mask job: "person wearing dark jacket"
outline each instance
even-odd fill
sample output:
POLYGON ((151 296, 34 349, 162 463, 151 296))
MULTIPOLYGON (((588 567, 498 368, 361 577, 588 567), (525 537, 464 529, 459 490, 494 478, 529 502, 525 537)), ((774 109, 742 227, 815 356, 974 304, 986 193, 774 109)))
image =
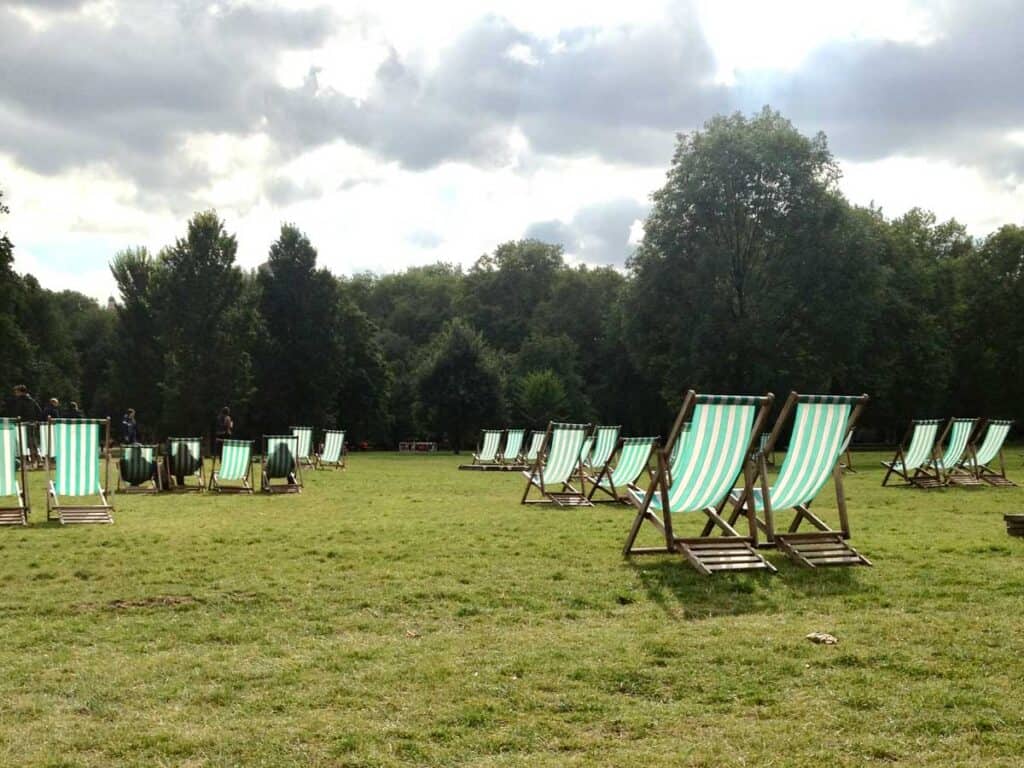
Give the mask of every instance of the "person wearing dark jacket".
POLYGON ((79 419, 85 418, 85 414, 79 407, 78 403, 74 401, 71 401, 65 415, 66 418, 79 419))
POLYGON ((60 418, 61 415, 59 405, 59 400, 56 398, 50 398, 47 404, 42 409, 42 420, 45 422, 52 418, 55 419, 60 418))
POLYGON ((216 431, 215 452, 217 456, 221 455, 222 440, 230 439, 233 434, 234 423, 228 406, 224 406, 220 411, 217 417, 216 426, 216 431))
POLYGON ((135 416, 135 410, 129 407, 122 420, 122 444, 133 444, 139 442, 139 438, 138 427, 135 416))
MULTIPOLYGON (((20 418, 23 422, 38 422, 41 418, 42 413, 38 404, 29 393, 26 385, 20 384, 13 387, 13 397, 10 408, 11 416, 20 418)), ((38 465, 39 458, 38 453, 38 437, 36 429, 27 429, 28 446, 23 447, 28 449, 30 460, 30 464, 33 468, 38 465)))

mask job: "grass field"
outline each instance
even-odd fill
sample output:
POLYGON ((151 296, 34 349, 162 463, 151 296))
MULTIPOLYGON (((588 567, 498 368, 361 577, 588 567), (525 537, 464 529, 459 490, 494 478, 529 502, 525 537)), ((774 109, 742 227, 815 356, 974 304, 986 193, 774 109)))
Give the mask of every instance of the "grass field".
MULTIPOLYGON (((625 506, 562 510, 518 505, 523 483, 517 474, 456 472, 459 457, 354 454, 347 472, 306 473, 307 491, 298 497, 116 497, 115 526, 46 526, 41 473, 32 474, 33 526, 1 531, 0 764, 7 766, 399 766, 628 766, 1021 765, 1024 758, 1024 541, 1006 536, 1001 513, 1024 510, 1024 489, 914 491, 879 488, 878 455, 854 454, 859 473, 846 478, 855 544, 876 567, 807 572, 772 554, 780 574, 700 576, 670 555, 625 562, 619 552, 633 514, 625 506), (838 646, 813 645, 804 636, 817 629, 835 634, 838 646)), ((1024 480, 1017 449, 1010 451, 1010 476, 1024 480)), ((829 490, 818 500, 821 510, 832 509, 829 490)))

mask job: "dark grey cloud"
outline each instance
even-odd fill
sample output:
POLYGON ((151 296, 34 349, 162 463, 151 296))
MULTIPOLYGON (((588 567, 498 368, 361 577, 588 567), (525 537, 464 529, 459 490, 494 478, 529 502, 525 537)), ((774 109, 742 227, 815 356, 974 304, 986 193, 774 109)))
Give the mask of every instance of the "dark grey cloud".
POLYGON ((524 237, 561 245, 565 251, 592 265, 622 265, 632 252, 634 247, 629 243, 630 230, 635 221, 645 219, 651 206, 629 198, 620 198, 584 207, 578 210, 568 222, 556 219, 536 222, 526 228, 524 237))
POLYGON ((1006 133, 1024 128, 1024 93, 1019 85, 1024 72, 1021 42, 1024 37, 1024 4, 1010 0, 982 0, 949 6, 939 21, 941 36, 927 45, 871 41, 835 43, 818 50, 795 74, 784 76, 763 73, 740 84, 737 96, 748 109, 769 101, 806 131, 824 129, 836 154, 855 160, 874 160, 893 155, 940 157, 982 168, 998 176, 1024 173, 1024 148, 1007 140, 1006 133))

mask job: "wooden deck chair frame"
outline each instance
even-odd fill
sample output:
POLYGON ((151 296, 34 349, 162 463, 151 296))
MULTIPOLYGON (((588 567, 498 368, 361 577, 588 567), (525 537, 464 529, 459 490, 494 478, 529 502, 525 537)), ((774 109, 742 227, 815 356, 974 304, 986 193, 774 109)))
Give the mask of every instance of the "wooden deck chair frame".
MULTIPOLYGON (((840 528, 837 532, 809 508, 814 499, 793 506, 794 516, 785 533, 779 533, 777 526, 777 514, 780 510, 774 504, 768 478, 767 465, 762 454, 756 471, 755 484, 759 483, 763 508, 761 517, 755 517, 758 528, 766 534, 766 546, 774 546, 800 565, 808 567, 854 565, 871 565, 870 561, 846 543, 851 534, 840 461, 841 455, 837 449, 833 459, 831 473, 834 484, 840 528), (811 532, 799 532, 803 522, 809 523, 815 530, 811 532)), ((867 394, 856 396, 810 395, 791 392, 781 411, 769 438, 769 450, 773 450, 799 404, 820 405, 836 405, 847 404, 851 406, 842 437, 838 442, 839 448, 854 429, 869 399, 867 394)), ((742 513, 756 512, 753 494, 748 494, 745 504, 735 492, 732 499, 734 507, 731 519, 735 520, 742 513)), ((789 445, 779 476, 785 471, 786 463, 795 455, 795 446, 789 445)), ((820 493, 820 485, 814 494, 820 493)))
MULTIPOLYGON (((667 553, 681 555, 699 574, 710 575, 725 571, 764 570, 774 574, 777 570, 757 552, 757 524, 753 512, 748 513, 748 535, 741 534, 722 514, 736 480, 743 476, 744 488, 741 498, 745 501, 752 489, 755 473, 751 457, 756 452, 760 434, 770 412, 774 398, 772 392, 762 396, 701 395, 690 389, 686 394, 666 444, 656 454, 658 464, 651 482, 639 503, 637 494, 631 492, 631 499, 638 510, 622 550, 624 557, 667 553), (675 533, 670 499, 670 492, 674 485, 669 470, 675 444, 698 405, 748 405, 757 407, 745 444, 736 446, 735 458, 739 465, 735 477, 730 477, 720 500, 700 509, 709 519, 705 531, 698 537, 679 537, 675 533), (664 546, 636 547, 636 540, 645 522, 652 524, 664 537, 664 546), (655 494, 661 495, 661 518, 650 508, 655 494), (711 536, 709 529, 719 529, 723 535, 711 536)), ((700 456, 693 460, 693 466, 707 466, 711 457, 700 456)))
POLYGON ((300 451, 302 447, 302 436, 300 433, 308 434, 308 449, 305 456, 297 456, 297 462, 301 463, 316 470, 315 432, 315 428, 311 426, 288 426, 291 433, 297 436, 300 451))
POLYGON ((319 469, 325 466, 329 466, 335 469, 346 470, 346 465, 345 430, 331 429, 326 429, 324 432, 324 442, 316 456, 316 468, 319 469), (337 436, 338 449, 337 458, 330 458, 333 454, 328 455, 327 450, 328 444, 334 442, 334 436, 337 436))
POLYGON ((507 429, 505 432, 505 440, 498 457, 498 461, 504 469, 513 470, 517 469, 521 470, 526 468, 522 461, 523 448, 525 440, 526 429, 507 429), (513 446, 511 455, 509 454, 510 448, 509 444, 513 435, 518 435, 518 447, 513 446))
POLYGON ((613 467, 611 461, 606 462, 597 475, 588 475, 587 480, 591 487, 587 496, 593 503, 595 494, 599 491, 610 498, 602 500, 629 504, 628 489, 637 487, 636 482, 645 471, 651 475, 650 463, 651 457, 659 448, 659 437, 629 437, 619 438, 617 447, 618 459, 613 467), (615 478, 625 455, 626 446, 635 446, 638 452, 636 458, 638 467, 634 475, 631 466, 627 470, 627 475, 633 475, 631 479, 624 481, 620 477, 617 483, 615 478), (645 443, 649 443, 646 458, 641 462, 639 457, 645 443))
POLYGON ((288 493, 301 493, 303 485, 301 473, 301 458, 298 454, 299 446, 299 436, 293 433, 289 435, 263 435, 260 461, 261 475, 261 491, 265 493, 279 494, 288 493), (292 464, 291 473, 294 477, 294 483, 288 481, 288 473, 281 474, 282 470, 273 466, 275 459, 271 456, 270 451, 291 442, 291 460, 292 464), (284 478, 285 483, 276 483, 272 481, 284 478))
POLYGON ((999 419, 985 419, 978 427, 968 448, 968 454, 961 463, 960 467, 965 471, 970 473, 979 480, 996 487, 1016 487, 1017 484, 1007 478, 1003 453, 1004 442, 1013 424, 1013 420, 999 419), (979 461, 979 451, 986 448, 990 433, 994 428, 1004 432, 999 438, 998 448, 987 461, 979 461), (998 458, 998 471, 989 466, 998 458), (978 444, 982 434, 986 435, 984 439, 978 444))
POLYGON ((167 437, 164 459, 164 486, 163 490, 177 493, 202 492, 206 489, 207 485, 205 470, 205 463, 202 452, 202 440, 198 437, 167 437), (191 444, 197 446, 197 455, 193 457, 190 450, 188 455, 196 462, 196 468, 193 472, 180 472, 181 481, 179 483, 179 467, 175 467, 176 456, 175 445, 186 445, 191 444), (196 478, 196 484, 189 484, 185 481, 190 477, 196 478))
POLYGON ((924 468, 934 456, 939 439, 939 426, 943 423, 941 419, 914 419, 910 423, 890 462, 881 462, 882 466, 887 470, 882 482, 883 487, 888 485, 890 478, 894 475, 903 479, 906 486, 916 485, 918 476, 927 476, 929 472, 924 468), (926 439, 928 434, 932 434, 931 444, 918 463, 908 469, 908 453, 915 445, 919 428, 926 439))
POLYGON ((252 452, 253 442, 249 440, 242 440, 218 438, 216 442, 221 444, 221 451, 215 451, 212 464, 208 489, 212 491, 227 493, 238 493, 253 494, 253 489, 251 484, 252 470, 252 452), (244 474, 240 479, 231 478, 228 484, 223 483, 219 475, 219 470, 223 465, 223 452, 225 448, 233 446, 241 447, 241 444, 248 444, 249 454, 246 464, 244 474))
POLYGON ((117 463, 117 475, 116 494, 153 494, 158 493, 162 490, 161 475, 160 469, 161 465, 161 458, 159 454, 159 446, 155 444, 136 444, 121 445, 121 456, 117 463), (152 472, 146 481, 133 485, 124 476, 124 463, 126 459, 125 450, 146 449, 152 449, 152 472))
POLYGON ((2 495, 0 499, 12 497, 18 502, 15 506, 9 506, 5 503, 0 504, 0 525, 27 525, 30 509, 26 462, 23 453, 21 423, 19 418, 0 418, 0 436, 12 435, 12 439, 0 442, 0 461, 10 474, 0 484, 0 488, 9 482, 14 493, 2 495))
POLYGON ((857 474, 857 470, 853 467, 851 451, 852 443, 852 438, 856 428, 848 432, 841 451, 842 460, 841 461, 841 469, 846 473, 857 474))
POLYGON ((110 441, 110 419, 50 419, 47 423, 49 445, 54 447, 54 464, 52 477, 49 463, 46 464, 47 498, 47 521, 58 519, 61 524, 98 523, 113 524, 112 514, 114 507, 108 500, 111 458, 110 441), (104 465, 102 485, 97 472, 96 487, 89 493, 81 495, 59 492, 57 486, 64 473, 73 471, 72 460, 61 455, 60 444, 57 440, 57 431, 64 425, 96 425, 102 437, 102 452, 97 448, 97 463, 102 461, 104 465), (74 497, 97 496, 100 504, 75 504, 63 503, 61 495, 74 497))
POLYGON ((583 469, 581 451, 576 451, 576 458, 564 480, 556 481, 557 490, 549 487, 544 478, 549 452, 558 448, 554 443, 555 432, 559 430, 574 431, 582 430, 585 438, 593 425, 587 424, 572 424, 557 422, 549 422, 540 452, 532 466, 522 473, 528 481, 521 500, 521 504, 553 503, 558 506, 593 506, 584 493, 582 484, 578 490, 573 483, 574 478, 583 476, 583 469), (529 499, 530 491, 535 488, 542 494, 540 499, 529 499))
POLYGON ((935 452, 929 465, 927 478, 920 478, 918 484, 922 487, 942 487, 954 484, 959 486, 980 487, 985 483, 962 467, 963 461, 969 457, 969 450, 981 421, 976 418, 952 417, 948 421, 935 446, 935 452), (951 441, 957 436, 952 433, 959 422, 968 424, 966 435, 960 437, 960 454, 947 463, 945 454, 952 446, 943 451, 942 446, 947 440, 951 441))

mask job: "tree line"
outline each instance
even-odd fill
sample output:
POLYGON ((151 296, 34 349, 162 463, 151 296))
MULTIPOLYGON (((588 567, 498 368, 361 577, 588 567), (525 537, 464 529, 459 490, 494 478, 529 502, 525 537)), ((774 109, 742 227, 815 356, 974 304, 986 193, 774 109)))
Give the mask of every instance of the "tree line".
POLYGON ((241 433, 254 437, 298 424, 347 428, 350 440, 384 447, 412 437, 441 440, 457 448, 473 444, 480 427, 507 424, 541 429, 549 419, 622 424, 628 434, 664 434, 685 388, 722 392, 805 391, 871 394, 862 432, 871 440, 894 440, 911 417, 954 415, 1024 417, 1024 228, 1010 223, 984 238, 974 238, 955 220, 942 222, 920 208, 889 219, 878 208, 852 205, 838 191, 839 168, 823 135, 803 136, 779 113, 766 108, 758 114, 715 116, 700 130, 680 135, 663 187, 654 192, 642 240, 622 270, 569 264, 559 245, 528 240, 505 242, 467 268, 440 263, 392 274, 337 276, 318 266, 316 248, 298 227, 286 223, 258 269, 245 271, 236 264, 237 240, 212 210, 195 214, 182 237, 155 255, 140 247, 115 254, 110 265, 120 296, 110 308, 72 291, 52 292, 12 269, 14 243, 0 237, 0 366, 9 385, 25 383, 36 396, 77 400, 89 415, 116 415, 134 406, 146 437, 211 432, 216 409, 230 405, 241 433))

